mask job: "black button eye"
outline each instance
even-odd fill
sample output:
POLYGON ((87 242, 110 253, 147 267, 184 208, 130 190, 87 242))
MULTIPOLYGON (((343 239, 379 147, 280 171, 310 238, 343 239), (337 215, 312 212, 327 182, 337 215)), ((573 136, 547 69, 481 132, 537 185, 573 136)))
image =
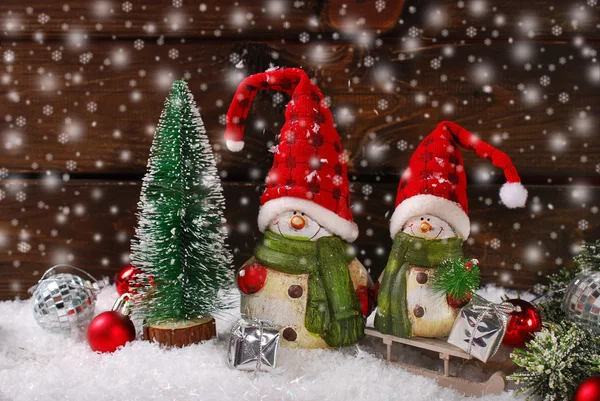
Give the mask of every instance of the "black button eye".
POLYGON ((301 213, 302 216, 305 216, 305 213, 301 213))
POLYGON ((423 217, 419 220, 423 221, 425 219, 423 217))
POLYGON ((427 221, 430 221, 430 218, 428 218, 427 221))
POLYGON ((293 213, 295 216, 297 212, 295 211, 293 211, 293 213))

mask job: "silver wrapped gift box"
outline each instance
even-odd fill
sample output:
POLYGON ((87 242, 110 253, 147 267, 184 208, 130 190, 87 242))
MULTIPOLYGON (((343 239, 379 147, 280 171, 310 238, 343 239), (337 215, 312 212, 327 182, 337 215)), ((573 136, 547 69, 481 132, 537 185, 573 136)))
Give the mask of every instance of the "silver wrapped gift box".
POLYGON ((254 320, 248 320, 240 319, 232 329, 229 345, 228 354, 228 362, 231 367, 241 370, 250 371, 263 371, 267 372, 272 370, 276 367, 277 355, 280 339, 279 327, 272 325, 270 322, 256 319, 254 320))
POLYGON ((469 354, 485 363, 490 358, 495 354, 501 345, 503 339, 511 316, 510 313, 514 311, 518 308, 511 304, 506 302, 499 304, 492 303, 477 295, 473 295, 470 303, 463 307, 455 321, 451 332, 448 338, 448 343, 455 345, 469 354))

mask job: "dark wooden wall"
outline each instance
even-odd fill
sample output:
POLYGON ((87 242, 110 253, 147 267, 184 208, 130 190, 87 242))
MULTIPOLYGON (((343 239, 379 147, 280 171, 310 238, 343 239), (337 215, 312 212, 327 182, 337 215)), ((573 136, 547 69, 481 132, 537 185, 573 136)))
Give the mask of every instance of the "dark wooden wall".
POLYGON ((251 113, 244 152, 233 154, 226 150, 222 136, 224 115, 240 77, 275 66, 299 66, 307 70, 329 98, 343 143, 349 155, 354 215, 361 232, 356 244, 360 258, 375 278, 385 265, 390 245, 387 220, 392 213, 399 174, 406 166, 413 149, 444 118, 457 122, 511 155, 531 195, 526 209, 508 210, 498 203, 498 189, 503 180, 501 172, 472 154, 464 154, 470 183, 469 196, 473 235, 465 245, 467 253, 480 259, 485 282, 529 290, 562 265, 569 264, 579 242, 599 238, 600 156, 600 72, 597 51, 600 46, 600 9, 596 0, 586 2, 498 0, 432 1, 349 1, 281 0, 250 1, 176 0, 75 0, 62 2, 3 0, 0 5, 1 51, 0 100, 0 300, 27 296, 26 290, 53 264, 66 261, 97 275, 112 275, 127 263, 128 247, 135 223, 136 204, 154 128, 170 83, 183 75, 191 85, 222 169, 231 242, 238 266, 249 255, 260 234, 256 230, 258 199, 271 159, 268 147, 275 140, 287 100, 271 93, 259 94, 251 113))

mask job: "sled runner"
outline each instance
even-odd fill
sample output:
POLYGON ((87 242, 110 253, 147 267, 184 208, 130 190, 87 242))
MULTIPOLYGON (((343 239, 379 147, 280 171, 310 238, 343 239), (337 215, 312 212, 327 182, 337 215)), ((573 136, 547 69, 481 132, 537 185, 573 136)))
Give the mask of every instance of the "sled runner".
POLYGON ((435 379, 440 386, 451 388, 468 396, 480 397, 486 395, 502 393, 507 385, 506 376, 514 369, 514 365, 511 361, 491 362, 484 364, 476 360, 470 355, 458 348, 446 342, 445 338, 424 338, 420 337, 404 338, 383 334, 372 328, 367 328, 365 332, 366 336, 382 339, 387 349, 386 361, 398 366, 412 373, 435 379), (394 343, 402 344, 421 349, 439 353, 440 358, 444 364, 444 369, 443 373, 397 361, 392 360, 392 347, 394 343), (458 358, 467 361, 474 361, 487 370, 491 369, 496 371, 485 381, 480 382, 450 375, 450 357, 458 358))

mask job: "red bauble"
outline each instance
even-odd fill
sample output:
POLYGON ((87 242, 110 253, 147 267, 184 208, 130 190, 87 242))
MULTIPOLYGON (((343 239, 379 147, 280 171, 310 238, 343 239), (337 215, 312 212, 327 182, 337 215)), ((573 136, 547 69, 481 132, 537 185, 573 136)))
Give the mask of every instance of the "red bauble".
POLYGON ((89 325, 87 335, 90 346, 94 351, 104 353, 109 352, 113 352, 128 342, 135 340, 136 332, 134 325, 130 318, 115 310, 104 312, 95 317, 89 325))
POLYGON ((471 293, 467 293, 465 294, 466 298, 462 300, 456 299, 453 297, 449 295, 446 296, 447 304, 456 309, 459 309, 463 307, 468 304, 471 300, 471 293))
POLYGON ((131 293, 135 292, 132 284, 135 277, 140 271, 134 267, 130 265, 122 269, 115 277, 116 290, 120 296, 126 293, 131 293))
POLYGON ((515 347, 522 348, 533 338, 534 334, 542 329, 542 320, 540 315, 536 308, 530 303, 524 300, 518 299, 510 299, 505 301, 514 305, 520 307, 521 311, 516 311, 511 313, 512 318, 510 320, 502 344, 511 347, 515 347))
POLYGON ((600 401, 600 376, 593 376, 583 381, 579 386, 575 392, 573 399, 573 401, 600 401))
POLYGON ((259 263, 252 263, 252 264, 244 266, 239 270, 237 279, 238 289, 245 294, 253 294, 261 290, 265 285, 267 277, 267 269, 259 263))

